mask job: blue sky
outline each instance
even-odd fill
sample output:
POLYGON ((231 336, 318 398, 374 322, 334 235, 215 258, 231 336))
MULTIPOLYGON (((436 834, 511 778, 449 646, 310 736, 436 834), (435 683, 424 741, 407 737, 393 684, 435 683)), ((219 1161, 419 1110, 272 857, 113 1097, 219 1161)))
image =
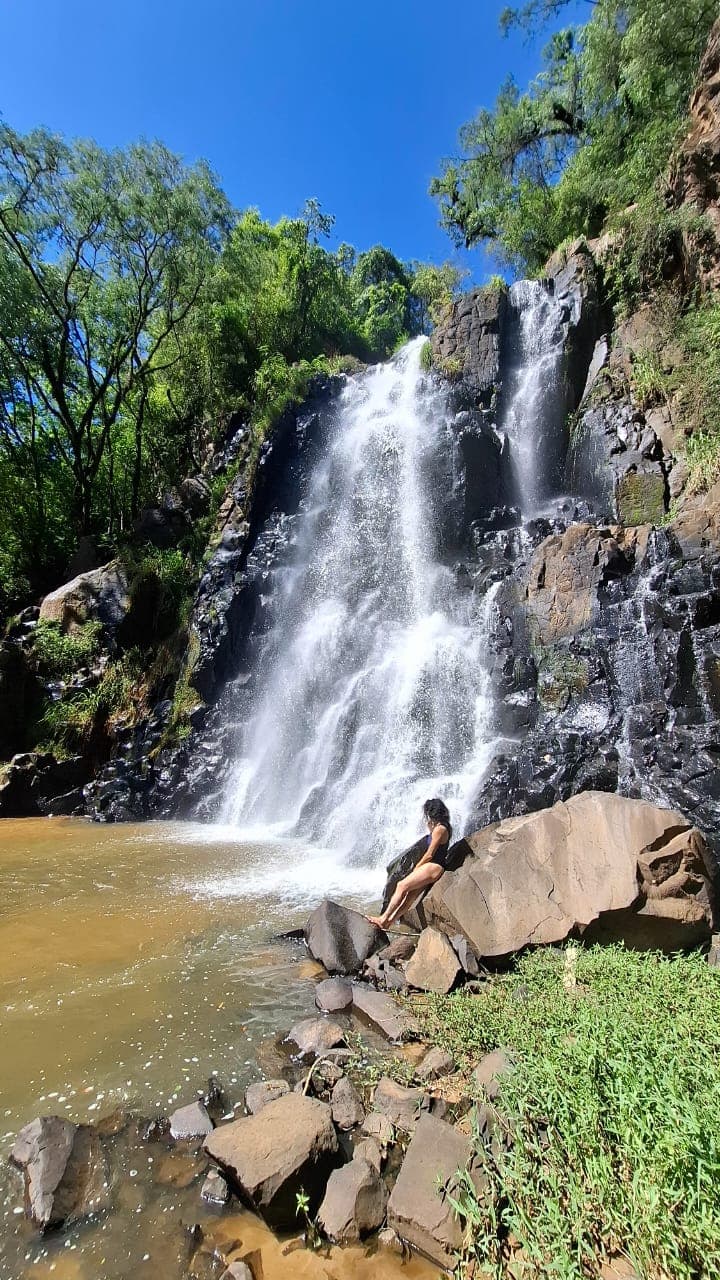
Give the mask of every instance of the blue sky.
MULTIPOLYGON (((458 127, 482 105, 490 105, 509 71, 523 84, 538 68, 538 51, 516 35, 505 40, 496 22, 506 0, 479 0, 451 5, 434 0, 335 0, 172 0, 0 0, 0 115, 21 132, 41 123, 68 136, 92 136, 105 146, 123 145, 138 137, 158 138, 188 159, 207 158, 235 206, 255 205, 270 219, 297 212, 307 197, 316 196, 336 218, 336 237, 363 249, 382 241, 403 258, 438 260, 455 256, 426 189, 443 156, 456 153, 458 127)), ((491 266, 477 250, 464 258, 479 281, 491 266)))

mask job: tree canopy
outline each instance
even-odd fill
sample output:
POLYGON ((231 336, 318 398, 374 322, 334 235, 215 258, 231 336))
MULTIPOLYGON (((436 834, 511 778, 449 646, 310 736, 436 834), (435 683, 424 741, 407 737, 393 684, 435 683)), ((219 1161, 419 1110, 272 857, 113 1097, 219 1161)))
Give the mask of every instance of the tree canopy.
MULTIPOLYGON (((597 233, 610 216, 640 198, 661 174, 686 116, 688 99, 700 57, 717 10, 715 0, 687 0, 674 6, 665 0, 596 0, 587 23, 555 32, 545 50, 540 72, 524 91, 510 77, 501 88, 493 110, 483 109, 460 130, 461 157, 446 162, 430 189, 439 200, 443 221, 454 240, 467 246, 484 241, 492 242, 502 259, 517 269, 535 271, 565 237, 597 233)), ((559 15, 569 0, 530 0, 522 6, 504 10, 500 24, 506 29, 515 24, 532 31, 559 15)))
POLYGON ((256 209, 235 212, 205 164, 188 166, 157 142, 108 151, 91 142, 70 142, 41 129, 24 136, 0 126, 0 613, 58 580, 80 535, 91 535, 110 551, 130 535, 139 512, 200 467, 208 445, 221 440, 230 414, 241 414, 252 427, 256 449, 265 429, 290 398, 300 395, 313 373, 349 355, 367 362, 386 358, 407 338, 425 330, 456 290, 460 274, 448 265, 404 264, 382 245, 358 254, 351 246, 327 247, 335 219, 310 199, 297 216, 269 224, 256 209))

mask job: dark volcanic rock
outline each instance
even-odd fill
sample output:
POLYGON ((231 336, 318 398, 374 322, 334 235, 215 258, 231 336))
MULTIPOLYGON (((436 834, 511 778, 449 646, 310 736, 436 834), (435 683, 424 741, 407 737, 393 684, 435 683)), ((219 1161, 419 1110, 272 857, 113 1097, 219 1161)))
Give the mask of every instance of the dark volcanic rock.
POLYGON ((342 978, 330 978, 318 983, 315 989, 315 1003, 322 1012, 329 1013, 340 1012, 350 1008, 353 1002, 353 992, 351 983, 342 978))
POLYGON ((457 372, 462 374, 463 379, 486 407, 490 407, 500 376, 500 352, 502 331, 508 308, 507 289, 481 287, 461 296, 453 305, 449 317, 434 330, 432 341, 434 354, 441 370, 448 370, 457 364, 457 372))
POLYGON ((331 1241, 342 1244, 358 1241, 381 1226, 385 1218, 388 1194, 384 1181, 373 1167, 363 1159, 353 1159, 350 1163, 332 1173, 318 1215, 318 1222, 322 1231, 331 1241))
POLYGON ((365 1111, 360 1098, 348 1077, 342 1076, 333 1087, 331 1098, 331 1104, 333 1119, 338 1128, 342 1130, 348 1130, 362 1123, 365 1117, 365 1111))
POLYGON ((311 1018, 300 1021, 292 1028, 288 1035, 288 1040, 295 1043, 302 1055, 309 1055, 318 1056, 327 1051, 345 1043, 345 1032, 342 1026, 328 1018, 311 1018))
POLYGON ((243 1197, 270 1225, 279 1229, 296 1227, 297 1211, 296 1195, 301 1189, 309 1196, 311 1214, 315 1213, 326 1186, 329 1174, 338 1162, 338 1146, 330 1107, 320 1101, 296 1094, 288 1094, 267 1104, 258 1115, 250 1116, 220 1127, 205 1139, 204 1150, 234 1182, 243 1197))
POLYGON ((390 996, 359 983, 354 983, 352 989, 353 1009, 373 1024, 390 1040, 395 1041, 400 1040, 405 1033, 418 1030, 414 1019, 390 996))
POLYGON ((447 937, 435 928, 424 928, 420 935, 417 947, 413 955, 406 965, 405 974, 410 985, 423 990, 446 994, 451 990, 461 972, 461 966, 457 956, 447 937))
POLYGON ((250 1114, 256 1114, 270 1102, 290 1092, 290 1085, 283 1078, 256 1082, 248 1086, 245 1093, 245 1107, 250 1114))
POLYGON ((451 1269, 463 1242, 462 1226, 448 1198, 459 1170, 466 1169, 471 1157, 471 1141, 443 1121, 425 1114, 419 1120, 388 1203, 388 1224, 403 1239, 444 1269, 451 1269))
POLYGON ((107 1168, 99 1140, 92 1127, 75 1125, 59 1117, 52 1116, 34 1119, 20 1131, 10 1154, 10 1161, 23 1171, 25 1176, 25 1201, 27 1214, 40 1229, 60 1226, 100 1211, 108 1206, 109 1194, 107 1168))
POLYGON ((386 936, 357 911, 352 911, 326 898, 311 915, 305 928, 305 937, 310 954, 324 965, 328 972, 335 974, 351 974, 359 972, 363 963, 373 951, 378 950, 386 941, 386 936))
POLYGON ((187 1139, 205 1136, 213 1130, 213 1124, 204 1104, 199 1100, 174 1111, 170 1116, 170 1134, 175 1139, 187 1139))

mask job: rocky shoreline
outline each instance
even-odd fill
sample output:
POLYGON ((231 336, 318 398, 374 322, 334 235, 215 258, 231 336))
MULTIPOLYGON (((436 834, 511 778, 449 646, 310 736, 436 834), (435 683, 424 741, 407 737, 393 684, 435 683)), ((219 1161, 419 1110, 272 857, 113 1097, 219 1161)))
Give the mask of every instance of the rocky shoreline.
MULTIPOLYGON (((304 946, 313 963, 315 1013, 280 1031, 262 1078, 249 1085, 235 1106, 217 1082, 170 1114, 146 1119, 120 1110, 90 1126, 54 1116, 40 1116, 21 1129, 9 1158, 24 1177, 24 1211, 39 1231, 63 1230, 86 1219, 122 1211, 121 1164, 150 1162, 152 1179, 177 1178, 177 1185, 196 1188, 198 1206, 222 1216, 248 1209, 281 1238, 301 1232, 306 1248, 361 1246, 403 1256, 409 1250, 450 1272, 463 1252, 466 1224, 457 1211, 457 1181, 468 1180, 478 1198, 484 1196, 483 1154, 508 1138, 496 1101, 502 1077, 515 1066, 513 1050, 500 1044, 461 1070, 447 1048, 426 1039, 413 1009, 413 995, 449 993, 463 987, 481 999, 494 982, 493 973, 531 945, 621 939, 628 947, 709 947, 710 964, 718 959, 709 853, 702 837, 681 815, 603 793, 588 793, 556 808, 484 830, 453 846, 450 868, 408 920, 411 929, 384 934, 357 912, 325 899, 285 945, 304 946), (492 930, 476 906, 486 896, 496 925, 492 930), (522 892, 513 890, 513 864, 522 878, 522 892), (545 905, 542 920, 532 914, 541 899, 545 905)), ((206 1223, 183 1220, 169 1235, 183 1241, 186 1280, 263 1280, 262 1251, 244 1248, 240 1238, 220 1246, 206 1223)), ((391 865, 386 898, 399 871, 391 865)))

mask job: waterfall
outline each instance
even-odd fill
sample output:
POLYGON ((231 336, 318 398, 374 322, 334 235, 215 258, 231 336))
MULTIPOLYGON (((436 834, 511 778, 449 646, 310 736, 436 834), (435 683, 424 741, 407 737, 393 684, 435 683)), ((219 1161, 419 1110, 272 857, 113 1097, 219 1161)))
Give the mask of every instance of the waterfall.
POLYGON ((421 801, 436 793, 446 799, 459 833, 479 779, 493 754, 488 655, 495 590, 479 598, 443 563, 440 550, 452 492, 452 440, 447 390, 421 372, 420 355, 424 340, 417 338, 387 363, 348 379, 323 458, 314 468, 287 556, 274 568, 266 595, 271 619, 256 661, 256 695, 238 736, 237 757, 220 819, 275 835, 302 835, 357 861, 379 864, 418 836, 421 801))
POLYGON ((510 287, 510 305, 513 324, 507 357, 510 367, 499 427, 508 436, 515 502, 524 518, 532 516, 557 492, 566 446, 564 427, 566 392, 564 381, 564 351, 569 319, 567 299, 560 303, 546 283, 521 279, 510 287))

